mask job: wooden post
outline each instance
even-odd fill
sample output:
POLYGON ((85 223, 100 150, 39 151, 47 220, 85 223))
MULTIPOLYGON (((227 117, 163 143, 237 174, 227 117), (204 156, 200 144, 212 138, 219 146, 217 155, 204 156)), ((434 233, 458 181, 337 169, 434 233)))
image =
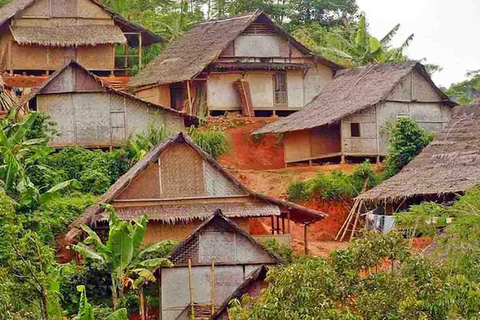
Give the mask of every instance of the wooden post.
POLYGON ((290 221, 290 211, 288 211, 287 218, 287 222, 288 234, 291 234, 290 221))
POLYGON ((308 224, 304 224, 304 243, 305 255, 308 255, 308 245, 307 234, 307 230, 308 224))
POLYGON ((376 164, 379 165, 381 161, 380 160, 380 155, 377 155, 376 160, 376 164))
POLYGON ((277 234, 280 234, 280 216, 278 216, 276 217, 277 223, 277 229, 276 227, 277 234))
POLYGON ((190 82, 191 81, 187 80, 187 90, 188 98, 189 110, 188 114, 192 114, 193 109, 191 97, 190 82))
POLYGON ((215 312, 215 264, 214 259, 212 259, 211 272, 211 310, 212 316, 215 312))
POLYGON ((138 48, 139 60, 138 65, 139 63, 139 68, 141 71, 142 67, 142 35, 143 34, 139 33, 138 44, 138 48))
POLYGON ((285 219, 282 215, 282 234, 285 234, 285 219))
POLYGON ((139 294, 140 302, 140 312, 141 320, 146 320, 145 313, 144 295, 143 285, 142 287, 141 285, 139 294))
POLYGON ((162 320, 162 292, 161 288, 162 274, 162 268, 161 268, 157 271, 159 271, 159 277, 158 281, 159 285, 158 286, 159 290, 158 294, 159 300, 159 320, 162 320))
POLYGON ((273 236, 274 233, 274 229, 275 231, 274 224, 274 216, 271 216, 271 232, 273 236))
POLYGON ((191 259, 188 259, 188 268, 189 286, 190 300, 191 312, 191 316, 194 320, 195 317, 194 300, 193 284, 192 282, 191 269, 191 259))

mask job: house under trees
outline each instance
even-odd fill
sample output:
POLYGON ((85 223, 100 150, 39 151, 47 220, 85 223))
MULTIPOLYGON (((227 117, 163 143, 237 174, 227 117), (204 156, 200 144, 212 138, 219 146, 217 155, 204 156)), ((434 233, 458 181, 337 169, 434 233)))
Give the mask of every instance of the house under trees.
POLYGON ((455 105, 433 82, 422 64, 414 61, 372 65, 338 71, 333 79, 303 110, 272 123, 258 130, 253 134, 284 133, 285 164, 339 159, 344 162, 346 157, 376 157, 377 161, 382 157, 386 156, 388 147, 387 142, 386 125, 403 117, 408 117, 413 119, 428 132, 439 132, 451 118, 452 109, 455 105))
MULTIPOLYGON (((117 13, 106 7, 96 0, 14 0, 0 8, 0 71, 8 74, 3 77, 9 87, 31 88, 43 83, 48 75, 61 68, 71 60, 75 60, 82 64, 85 68, 101 76, 115 75, 124 76, 129 74, 134 65, 142 66, 142 48, 151 44, 163 41, 162 38, 141 26, 128 21, 117 13)), ((124 86, 129 78, 111 78, 112 84, 124 86)))
POLYGON ((189 113, 201 115, 205 114, 220 115, 228 111, 240 111, 247 116, 259 115, 266 116, 274 114, 287 115, 304 107, 331 81, 336 71, 343 67, 315 54, 275 24, 270 17, 258 9, 252 13, 219 20, 213 20, 200 23, 173 42, 153 61, 131 80, 129 86, 143 99, 170 107, 177 110, 185 110, 189 113))

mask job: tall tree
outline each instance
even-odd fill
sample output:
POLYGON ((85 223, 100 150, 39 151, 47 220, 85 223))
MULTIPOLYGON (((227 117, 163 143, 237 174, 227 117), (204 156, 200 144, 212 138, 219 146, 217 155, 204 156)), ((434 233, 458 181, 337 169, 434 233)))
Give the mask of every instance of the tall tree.
POLYGON ((335 47, 317 47, 318 51, 332 54, 341 59, 349 61, 352 66, 356 66, 365 65, 371 63, 380 63, 396 61, 403 61, 407 59, 403 52, 408 48, 414 36, 412 33, 398 48, 391 48, 391 41, 401 27, 399 23, 383 37, 380 40, 369 34, 365 15, 362 15, 354 33, 347 39, 340 34, 336 34, 340 41, 347 50, 340 50, 335 47))
POLYGON ((475 71, 470 71, 466 73, 467 79, 461 82, 452 84, 445 92, 449 97, 458 103, 464 105, 471 104, 474 100, 476 91, 480 89, 480 70, 473 70, 475 71))

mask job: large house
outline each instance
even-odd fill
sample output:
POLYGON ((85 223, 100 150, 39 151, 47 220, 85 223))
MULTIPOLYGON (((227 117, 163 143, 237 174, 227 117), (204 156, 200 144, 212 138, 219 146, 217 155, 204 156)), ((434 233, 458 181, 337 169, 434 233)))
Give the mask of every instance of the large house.
POLYGON ((232 220, 242 229, 249 233, 251 220, 260 218, 270 220, 272 224, 272 233, 277 233, 274 237, 289 241, 291 230, 290 221, 305 225, 305 233, 307 226, 325 218, 325 214, 291 203, 253 192, 227 171, 216 161, 202 150, 185 133, 178 133, 153 149, 114 184, 107 191, 95 206, 88 208, 71 226, 66 238, 70 241, 81 232, 79 228, 82 224, 94 225, 97 229, 108 228, 108 215, 104 212, 103 204, 112 204, 121 220, 131 220, 146 214, 149 220, 144 240, 147 245, 164 240, 183 240, 195 230, 199 225, 212 216, 216 210, 221 210, 225 216, 232 220))
POLYGON ((220 20, 213 20, 200 23, 173 42, 153 61, 131 80, 129 86, 143 99, 195 114, 223 114, 227 111, 242 111, 244 115, 287 115, 304 107, 332 80, 336 71, 343 67, 315 54, 275 24, 270 17, 258 9, 252 13, 220 20))
POLYGON ((196 123, 197 119, 184 113, 145 101, 133 95, 115 89, 87 70, 77 62, 72 60, 62 68, 49 77, 31 96, 27 104, 31 109, 40 111, 50 116, 51 120, 57 124, 56 129, 59 134, 55 136, 51 143, 53 147, 60 148, 76 145, 92 148, 103 148, 123 145, 137 134, 146 133, 150 126, 159 126, 163 125, 175 130, 182 130, 196 123))
POLYGON ((0 9, 0 71, 21 77, 5 77, 6 84, 12 87, 34 87, 46 80, 46 76, 61 68, 71 60, 76 60, 89 70, 103 76, 114 74, 124 75, 128 73, 133 66, 132 61, 141 66, 142 60, 142 47, 164 40, 141 26, 128 21, 117 13, 106 7, 96 0, 13 0, 0 9), (34 76, 22 79, 21 75, 34 76), (135 47, 135 51, 128 50, 135 47))
POLYGON ((297 162, 338 159, 345 161, 345 157, 371 157, 379 159, 387 154, 387 142, 385 128, 386 122, 393 122, 402 117, 408 117, 416 120, 419 125, 429 132, 439 132, 451 118, 454 103, 435 85, 422 64, 414 61, 372 65, 338 71, 332 81, 302 110, 272 123, 258 130, 253 134, 284 133, 285 164, 297 162))

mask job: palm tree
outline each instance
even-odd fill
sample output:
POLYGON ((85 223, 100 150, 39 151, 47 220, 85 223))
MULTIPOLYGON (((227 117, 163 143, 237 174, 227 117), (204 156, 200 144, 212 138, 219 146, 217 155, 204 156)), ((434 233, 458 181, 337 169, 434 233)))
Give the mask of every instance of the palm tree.
POLYGON ((399 48, 390 48, 390 42, 400 28, 400 24, 398 24, 391 30, 380 40, 372 36, 368 33, 365 15, 362 15, 355 31, 349 39, 347 39, 337 33, 336 35, 342 44, 345 46, 346 50, 341 50, 334 48, 317 47, 317 50, 324 53, 330 53, 341 59, 349 61, 354 66, 359 66, 374 63, 380 63, 405 60, 405 57, 403 53, 413 40, 414 34, 411 34, 403 43, 399 48))
POLYGON ((89 235, 83 242, 76 245, 72 245, 72 249, 76 251, 85 257, 96 260, 107 267, 111 274, 112 286, 112 295, 114 310, 117 310, 118 298, 123 296, 124 288, 126 284, 135 284, 131 287, 137 289, 144 281, 156 281, 152 271, 161 266, 172 266, 172 264, 168 259, 162 258, 147 258, 148 254, 156 251, 160 248, 165 245, 165 242, 159 242, 140 251, 144 236, 148 220, 146 216, 141 216, 139 221, 127 222, 119 219, 114 209, 110 206, 106 206, 106 210, 110 211, 109 224, 109 233, 107 243, 103 244, 99 236, 87 226, 83 224, 82 229, 89 235))

